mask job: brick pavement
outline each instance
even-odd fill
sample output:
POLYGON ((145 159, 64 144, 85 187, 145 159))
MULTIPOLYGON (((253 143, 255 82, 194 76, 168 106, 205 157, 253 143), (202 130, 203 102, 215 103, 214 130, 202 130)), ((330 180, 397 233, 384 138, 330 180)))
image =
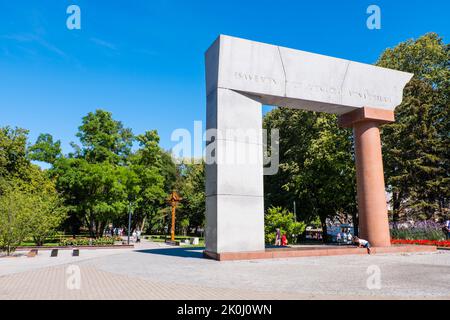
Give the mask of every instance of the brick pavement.
POLYGON ((450 253, 442 253, 415 255, 392 255, 368 257, 334 257, 281 259, 253 262, 219 262, 196 258, 197 252, 187 257, 169 253, 173 250, 161 244, 144 243, 137 246, 136 250, 111 251, 81 251, 81 256, 77 259, 68 257, 49 258, 50 252, 40 252, 39 256, 34 258, 0 258, 0 299, 45 299, 50 300, 69 299, 203 299, 224 300, 235 299, 239 300, 258 299, 264 300, 287 299, 441 299, 450 299, 450 253), (378 263, 383 270, 383 289, 379 291, 370 291, 365 288, 366 266, 378 263), (74 270, 80 270, 80 289, 73 289, 74 270), (333 272, 340 275, 337 279, 333 272))

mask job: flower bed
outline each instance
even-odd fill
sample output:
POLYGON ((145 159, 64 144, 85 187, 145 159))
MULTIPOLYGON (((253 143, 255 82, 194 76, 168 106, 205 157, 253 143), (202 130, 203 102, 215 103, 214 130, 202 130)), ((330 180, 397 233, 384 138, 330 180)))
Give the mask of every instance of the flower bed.
POLYGON ((442 230, 443 225, 439 223, 429 220, 425 221, 407 222, 395 223, 397 224, 391 223, 390 226, 391 238, 396 239, 407 239, 420 240, 424 239, 440 241, 445 239, 445 234, 442 230))
POLYGON ((392 239, 391 242, 393 244, 399 244, 418 245, 432 245, 440 247, 450 247, 450 240, 441 240, 443 241, 435 240, 417 240, 397 239, 392 239))
POLYGON ((101 238, 94 239, 86 238, 67 238, 62 240, 59 244, 61 246, 109 246, 114 245, 114 241, 119 241, 123 240, 120 238, 116 238, 105 237, 101 238))

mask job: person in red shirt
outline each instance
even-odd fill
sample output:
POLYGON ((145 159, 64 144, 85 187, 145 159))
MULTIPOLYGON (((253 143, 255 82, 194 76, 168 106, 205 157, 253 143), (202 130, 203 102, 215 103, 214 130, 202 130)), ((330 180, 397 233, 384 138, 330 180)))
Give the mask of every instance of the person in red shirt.
POLYGON ((288 244, 287 238, 285 234, 283 234, 281 240, 281 245, 283 246, 287 246, 288 244))

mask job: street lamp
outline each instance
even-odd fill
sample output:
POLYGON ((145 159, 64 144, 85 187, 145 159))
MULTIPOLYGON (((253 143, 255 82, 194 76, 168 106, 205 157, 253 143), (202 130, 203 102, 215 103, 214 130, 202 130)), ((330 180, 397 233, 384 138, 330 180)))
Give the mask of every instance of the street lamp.
POLYGON ((130 242, 130 238, 131 224, 132 207, 132 204, 130 200, 129 207, 128 224, 128 236, 127 243, 129 246, 130 242))

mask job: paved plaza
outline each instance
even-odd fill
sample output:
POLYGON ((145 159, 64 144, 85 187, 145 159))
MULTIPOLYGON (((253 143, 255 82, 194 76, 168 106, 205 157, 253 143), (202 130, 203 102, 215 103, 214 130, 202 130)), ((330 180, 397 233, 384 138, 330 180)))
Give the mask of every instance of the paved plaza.
POLYGON ((357 299, 450 299, 450 251, 439 251, 435 253, 360 255, 297 258, 265 260, 219 262, 202 258, 202 249, 175 248, 145 241, 134 249, 96 250, 80 250, 80 257, 72 257, 69 251, 60 251, 58 257, 50 257, 50 251, 40 251, 37 257, 0 258, 0 299, 219 299, 357 299), (379 287, 371 288, 371 277, 379 270, 379 287), (79 273, 78 282, 73 282, 73 277, 79 273))

